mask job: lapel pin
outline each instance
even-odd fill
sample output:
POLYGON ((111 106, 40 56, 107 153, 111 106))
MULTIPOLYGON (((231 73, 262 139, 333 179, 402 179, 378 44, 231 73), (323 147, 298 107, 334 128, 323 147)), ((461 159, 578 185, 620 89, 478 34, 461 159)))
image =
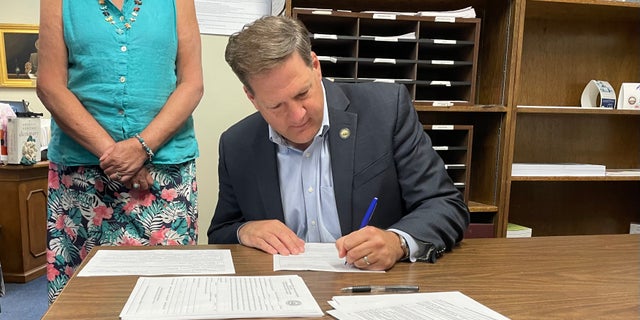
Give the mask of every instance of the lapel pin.
POLYGON ((346 139, 349 138, 350 134, 350 130, 347 128, 342 128, 339 133, 339 134, 342 139, 346 139))

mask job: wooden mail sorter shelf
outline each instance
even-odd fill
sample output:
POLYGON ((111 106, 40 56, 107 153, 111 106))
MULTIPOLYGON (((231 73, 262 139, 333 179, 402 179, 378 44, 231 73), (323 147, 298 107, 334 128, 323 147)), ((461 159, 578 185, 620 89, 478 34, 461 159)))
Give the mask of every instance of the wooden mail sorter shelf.
MULTIPOLYGON (((469 204, 473 142, 473 125, 423 125, 425 131, 431 139, 433 148, 440 156, 444 160, 445 167, 455 186, 461 191, 464 196, 465 202, 469 204)), ((465 234, 465 238, 494 237, 494 213, 477 212, 471 213, 471 222, 465 234)))
POLYGON ((447 18, 396 15, 356 12, 294 8, 293 15, 305 24, 310 33, 313 51, 318 55, 324 76, 338 82, 369 82, 373 81, 401 83, 406 85, 415 101, 439 106, 474 105, 480 24, 480 18, 447 18))
POLYGON ((469 201, 469 187, 471 163, 472 145, 473 127, 466 125, 423 125, 424 129, 431 139, 433 148, 440 156, 444 160, 446 170, 455 185, 464 195, 465 202, 469 201))

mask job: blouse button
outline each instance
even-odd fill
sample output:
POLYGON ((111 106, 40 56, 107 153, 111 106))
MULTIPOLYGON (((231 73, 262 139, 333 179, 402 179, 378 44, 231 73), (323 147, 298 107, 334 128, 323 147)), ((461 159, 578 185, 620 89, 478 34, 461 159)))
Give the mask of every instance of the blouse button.
POLYGON ((122 83, 126 82, 126 77, 122 76, 121 76, 119 80, 120 80, 121 84, 122 83))
POLYGON ((120 48, 122 52, 126 52, 127 51, 127 47, 123 45, 124 46, 120 46, 122 47, 120 48))
POLYGON ((125 17, 124 16, 120 16, 119 19, 120 21, 124 21, 125 19, 125 17))

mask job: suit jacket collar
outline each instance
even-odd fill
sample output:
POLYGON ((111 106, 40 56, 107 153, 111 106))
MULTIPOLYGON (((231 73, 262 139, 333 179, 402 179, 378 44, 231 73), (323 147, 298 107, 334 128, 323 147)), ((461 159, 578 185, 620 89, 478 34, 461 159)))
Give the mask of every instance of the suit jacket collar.
POLYGON ((338 85, 337 85, 325 79, 323 81, 328 107, 330 125, 329 136, 329 146, 331 157, 334 191, 339 218, 342 231, 342 235, 350 233, 353 219, 352 213, 352 192, 354 163, 355 145, 357 130, 357 114, 347 111, 350 101, 338 85))

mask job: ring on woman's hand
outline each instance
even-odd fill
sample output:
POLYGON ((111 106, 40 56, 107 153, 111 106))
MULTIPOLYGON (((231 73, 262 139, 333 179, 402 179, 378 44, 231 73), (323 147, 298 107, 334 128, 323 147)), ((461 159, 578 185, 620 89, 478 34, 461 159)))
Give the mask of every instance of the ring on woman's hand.
POLYGON ((367 264, 365 265, 371 265, 371 263, 369 261, 367 256, 366 255, 363 257, 363 261, 367 264))
POLYGON ((133 186, 134 189, 139 189, 140 188, 140 184, 136 183, 134 183, 133 186))
POLYGON ((122 178, 121 174, 118 172, 116 172, 115 175, 115 179, 118 181, 120 181, 122 178))

